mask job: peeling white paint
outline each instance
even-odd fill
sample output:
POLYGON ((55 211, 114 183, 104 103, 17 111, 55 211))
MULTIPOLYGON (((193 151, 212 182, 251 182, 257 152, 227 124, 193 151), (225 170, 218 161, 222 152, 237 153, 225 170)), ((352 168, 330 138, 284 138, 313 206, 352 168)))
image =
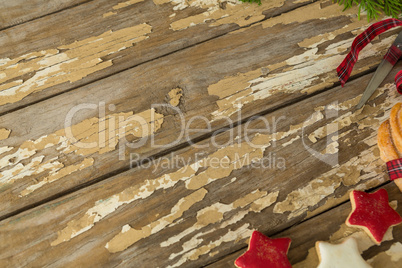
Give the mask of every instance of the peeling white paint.
POLYGON ((0 59, 0 74, 0 105, 17 102, 29 95, 35 92, 41 91, 53 86, 68 82, 72 83, 81 79, 95 72, 110 66, 113 64, 111 60, 103 61, 103 57, 117 52, 124 48, 131 47, 135 43, 145 40, 151 32, 152 27, 147 24, 141 24, 135 26, 115 31, 108 31, 98 36, 92 37, 66 45, 57 48, 34 52, 23 55, 13 59, 0 59), (33 76, 24 81, 18 78, 29 73, 34 72, 33 76))
MULTIPOLYGON (((307 51, 300 55, 293 56, 286 60, 288 68, 277 73, 271 73, 276 69, 285 67, 283 65, 269 66, 263 67, 271 71, 265 76, 261 76, 261 71, 258 69, 242 74, 238 74, 231 77, 227 77, 215 84, 210 86, 208 90, 210 95, 219 95, 220 99, 217 101, 218 109, 212 113, 213 121, 230 116, 241 110, 244 105, 259 100, 266 99, 278 93, 310 93, 328 86, 332 86, 338 79, 335 70, 344 57, 344 55, 340 55, 339 51, 347 51, 354 38, 333 43, 326 48, 324 52, 318 53, 317 47, 307 48, 307 51), (216 93, 215 87, 220 88, 220 93, 216 93)), ((370 44, 370 47, 363 50, 359 56, 360 60, 378 55, 384 51, 384 48, 390 46, 395 38, 395 36, 391 36, 383 39, 379 42, 375 44, 370 44)), ((366 69, 371 66, 365 66, 366 69)))
POLYGON ((198 247, 202 241, 201 239, 196 240, 197 243, 192 244, 188 244, 185 246, 190 246, 194 249, 184 254, 177 262, 173 264, 168 266, 169 268, 178 267, 185 263, 188 260, 196 260, 202 255, 209 253, 213 249, 220 246, 221 244, 226 243, 232 242, 244 239, 250 236, 253 230, 249 229, 249 224, 247 223, 235 230, 229 230, 225 235, 214 241, 209 242, 208 244, 204 246, 198 247))
MULTIPOLYGON (((223 219, 210 220, 215 223, 219 222, 220 223, 219 227, 210 229, 206 231, 197 233, 187 241, 182 244, 182 250, 171 254, 168 259, 172 260, 179 256, 182 256, 177 264, 181 264, 187 261, 196 259, 200 256, 210 253, 215 247, 219 246, 221 242, 215 243, 218 241, 208 243, 208 245, 199 247, 203 242, 203 239, 199 238, 218 230, 224 229, 233 224, 236 224, 252 211, 256 212, 260 212, 264 209, 270 207, 276 200, 280 192, 273 192, 254 200, 249 200, 243 204, 243 200, 240 203, 236 202, 242 199, 242 198, 228 205, 224 205, 219 203, 213 204, 212 206, 205 208, 197 214, 199 219, 199 215, 216 207, 219 207, 220 211, 223 213, 230 211, 238 207, 239 204, 242 207, 249 206, 249 208, 244 210, 240 210, 228 219, 222 220, 223 219)), ((188 235, 189 235, 209 225, 203 225, 198 222, 178 235, 171 237, 166 241, 161 243, 161 247, 166 247, 174 244, 178 242, 188 235)), ((257 192, 256 190, 248 195, 251 196, 257 192)), ((247 233, 245 237, 250 236, 247 233)), ((242 238, 237 238, 236 241, 240 239, 242 238)))
POLYGON ((180 218, 184 212, 188 210, 195 204, 203 200, 208 191, 202 188, 187 196, 182 198, 175 204, 171 210, 171 213, 153 222, 152 222, 138 230, 130 227, 130 228, 125 225, 122 229, 123 230, 104 246, 112 253, 118 252, 124 250, 138 241, 142 239, 158 232, 170 225, 174 221, 180 218))
POLYGON ((390 248, 390 249, 385 252, 386 254, 390 256, 392 261, 395 262, 400 262, 398 261, 402 260, 402 244, 399 242, 395 242, 390 248))

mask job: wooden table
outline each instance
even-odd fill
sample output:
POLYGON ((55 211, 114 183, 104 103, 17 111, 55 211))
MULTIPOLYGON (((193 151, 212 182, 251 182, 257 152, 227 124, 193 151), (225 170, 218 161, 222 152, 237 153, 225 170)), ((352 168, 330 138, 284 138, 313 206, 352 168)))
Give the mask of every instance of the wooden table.
POLYGON ((389 115, 390 108, 402 98, 396 93, 393 77, 402 64, 398 64, 365 107, 358 111, 354 109, 369 79, 399 30, 385 32, 362 52, 351 79, 344 88, 340 87, 335 70, 346 54, 354 37, 368 27, 367 18, 357 19, 357 9, 345 10, 329 1, 293 0, 263 0, 261 6, 234 1, 128 0, 16 0, 0 2, 0 201, 0 267, 234 267, 233 261, 246 250, 248 238, 253 230, 258 230, 271 237, 290 237, 292 242, 288 256, 294 267, 315 267, 318 263, 314 245, 317 240, 337 242, 348 236, 356 237, 363 257, 375 267, 398 267, 401 261, 402 226, 394 227, 380 246, 375 246, 363 231, 345 226, 344 222, 351 209, 348 193, 354 189, 372 192, 381 187, 388 190, 391 204, 401 214, 402 195, 394 184, 389 182, 376 143, 377 128, 389 115))

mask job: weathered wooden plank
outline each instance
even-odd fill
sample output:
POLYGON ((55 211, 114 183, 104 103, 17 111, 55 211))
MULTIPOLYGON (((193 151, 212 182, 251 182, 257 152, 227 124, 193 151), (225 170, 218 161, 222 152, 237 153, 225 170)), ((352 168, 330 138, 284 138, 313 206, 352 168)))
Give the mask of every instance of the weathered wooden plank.
MULTIPOLYGON (((1 141, 1 184, 0 195, 2 216, 58 194, 92 180, 103 178, 129 168, 129 154, 135 152, 143 159, 170 149, 174 145, 167 145, 179 138, 177 144, 183 144, 188 136, 193 139, 227 125, 232 121, 275 108, 331 86, 337 81, 335 70, 355 35, 367 26, 366 21, 357 21, 351 13, 342 13, 331 6, 321 7, 317 2, 308 6, 297 9, 283 16, 277 17, 145 64, 21 110, 1 116, 1 127, 11 132, 9 138, 1 141), (181 118, 172 108, 150 107, 154 103, 173 104, 182 112, 185 123, 192 128, 202 128, 203 131, 186 132, 181 137, 181 118), (134 114, 143 118, 144 133, 134 132, 139 122, 127 130, 123 127, 126 119, 134 114), (72 131, 75 136, 69 135, 68 113, 82 107, 74 116, 72 131), (139 142, 140 137, 146 139, 146 143, 138 148, 127 148, 130 142, 139 142), (88 148, 75 141, 74 137, 92 148, 88 148), (159 145, 164 147, 151 145, 151 137, 159 145), (191 121, 196 116, 204 116, 207 122, 197 118, 191 121), (123 117, 123 122, 118 122, 119 116, 123 117)), ((393 40, 394 34, 388 33, 362 53, 355 73, 360 73, 377 64, 393 40)))
POLYGON ((306 4, 308 0, 281 0, 267 1, 260 6, 242 3, 236 0, 222 1, 195 1, 141 0, 97 0, 21 25, 2 31, 0 35, 0 113, 4 113, 50 97, 145 62, 218 36, 306 4))
MULTIPOLYGON (((7 265, 25 265, 42 266, 50 263, 54 266, 76 265, 89 266, 95 264, 130 266, 134 263, 159 267, 192 267, 207 264, 244 247, 244 242, 254 228, 267 233, 276 233, 304 219, 309 218, 346 200, 348 191, 352 189, 369 189, 384 183, 387 179, 376 143, 376 132, 379 125, 388 115, 391 108, 398 100, 394 84, 387 84, 379 89, 372 100, 361 110, 351 113, 360 98, 363 84, 371 77, 367 75, 352 82, 346 87, 323 93, 271 113, 253 121, 200 142, 195 146, 184 148, 158 162, 143 165, 44 205, 5 220, 0 223, 0 239, 5 242, 0 247, 0 260, 7 265), (319 157, 313 156, 322 153, 319 157)), ((387 80, 392 81, 395 70, 387 80)))
POLYGON ((0 1, 0 30, 20 24, 61 10, 84 3, 90 0, 58 0, 42 1, 38 0, 30 1, 16 0, 11 1, 0 1))
MULTIPOLYGON (((397 226, 391 229, 386 235, 383 241, 379 247, 371 240, 367 234, 359 229, 346 226, 345 221, 351 210, 350 202, 346 203, 295 226, 287 230, 274 235, 272 237, 289 237, 293 240, 288 255, 291 262, 295 268, 306 268, 318 266, 318 257, 315 248, 315 241, 327 241, 333 243, 338 243, 348 237, 353 237, 357 240, 359 249, 363 253, 363 257, 374 268, 379 268, 383 267, 396 268, 400 266, 400 262, 402 251, 402 226, 397 226)), ((402 196, 398 188, 392 183, 388 183, 384 188, 388 191, 390 203, 402 215, 402 196)), ((233 267, 234 260, 245 251, 244 250, 231 254, 222 259, 217 262, 206 267, 233 267)))

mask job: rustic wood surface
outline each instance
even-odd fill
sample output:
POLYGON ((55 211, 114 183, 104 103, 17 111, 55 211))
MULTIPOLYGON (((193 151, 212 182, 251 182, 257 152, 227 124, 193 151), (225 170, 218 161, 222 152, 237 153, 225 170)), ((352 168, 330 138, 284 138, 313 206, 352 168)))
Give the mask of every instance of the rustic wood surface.
MULTIPOLYGON (((170 104, 172 98, 178 100, 175 104, 183 114, 186 123, 195 116, 204 116, 211 121, 211 131, 230 125, 228 121, 219 117, 229 117, 234 120, 270 111, 329 88, 337 82, 335 70, 353 39, 354 35, 350 33, 351 28, 355 35, 367 27, 367 21, 357 21, 355 13, 342 13, 338 7, 316 2, 281 15, 189 48, 141 65, 66 93, 1 116, 2 127, 11 131, 9 138, 0 141, 1 148, 6 151, 2 156, 0 197, 2 201, 0 216, 4 216, 52 198, 86 183, 101 180, 129 168, 129 152, 140 153, 141 160, 168 151, 172 146, 154 148, 150 143, 152 135, 156 144, 163 145, 176 141, 176 133, 181 129, 181 118, 173 109, 156 109, 157 124, 149 123, 149 133, 154 128, 146 144, 137 149, 126 150, 124 160, 119 159, 120 148, 125 148, 127 142, 137 141, 128 130, 117 145, 119 131, 123 129, 116 124, 115 128, 104 127, 109 133, 108 141, 89 150, 78 150, 71 141, 66 144, 65 119, 70 111, 79 104, 90 103, 97 106, 104 102, 105 110, 104 116, 96 108, 79 110, 74 118, 73 133, 79 137, 89 136, 92 141, 98 137, 100 117, 108 116, 115 118, 119 115, 154 115, 151 105, 161 103, 170 104), (18 177, 11 174, 22 169, 18 177), (81 133, 83 128, 90 128, 89 132, 81 133), (173 97, 169 96, 172 91, 177 93, 173 97), (109 109, 110 104, 115 106, 114 110, 109 109)), ((371 67, 376 66, 395 36, 395 31, 385 34, 361 55, 355 74, 364 73, 371 67)), ((194 120, 191 128, 204 128, 204 131, 193 131, 187 135, 193 140, 206 134, 205 121, 194 120)), ((185 134, 175 145, 182 146, 186 140, 185 134)))
POLYGON ((0 4, 1 13, 0 20, 0 30, 31 21, 38 18, 73 7, 92 0, 33 0, 29 1, 17 0, 11 1, 1 1, 0 4))
POLYGON ((55 1, 48 2, 48 9, 37 0, 26 6, 20 0, 3 6, 0 24, 0 78, 0 267, 63 267, 67 266, 90 267, 150 267, 195 267, 209 265, 216 267, 233 267, 233 260, 245 250, 247 240, 254 229, 274 237, 289 236, 294 240, 288 256, 295 267, 315 267, 317 263, 314 247, 315 240, 336 241, 350 235, 357 237, 364 257, 375 267, 397 267, 401 252, 402 226, 395 227, 381 246, 372 246, 367 235, 343 225, 350 208, 348 193, 354 189, 369 191, 383 186, 389 191, 392 204, 400 212, 401 195, 394 184, 389 182, 376 143, 377 128, 389 115, 390 108, 402 98, 396 93, 393 78, 402 65, 398 64, 362 110, 353 110, 375 68, 396 36, 398 29, 383 34, 362 51, 350 82, 343 89, 338 84, 335 69, 345 55, 354 37, 369 26, 366 19, 358 20, 355 8, 344 12, 330 1, 264 1, 261 6, 231 1, 178 1, 150 0, 108 1, 55 1), (180 137, 182 119, 193 130, 180 137), (130 144, 143 142, 139 148, 130 148, 130 144))
MULTIPOLYGON (((382 244, 378 246, 370 240, 366 233, 356 228, 352 228, 345 225, 345 221, 351 210, 351 202, 347 202, 314 218, 303 222, 284 231, 276 234, 272 237, 292 237, 292 243, 288 255, 291 262, 295 268, 308 267, 317 267, 319 262, 315 247, 315 241, 329 241, 332 243, 338 243, 347 237, 353 237, 357 240, 360 251, 361 250, 363 258, 374 267, 384 267, 395 268, 400 267, 400 251, 394 251, 392 254, 392 249, 400 248, 402 239, 402 230, 401 226, 396 226, 387 233, 382 244), (389 258, 394 254, 394 258, 389 258)), ((402 202, 402 195, 396 186, 389 182, 384 188, 388 191, 390 203, 394 208, 398 204, 396 209, 401 215, 402 209, 399 204, 402 202)), ((235 259, 243 253, 246 249, 243 249, 205 267, 231 267, 235 259)))
MULTIPOLYGON (((241 125, 233 132, 247 134, 238 141, 239 145, 226 145, 219 149, 212 145, 212 139, 201 141, 202 148, 186 147, 176 152, 177 156, 186 160, 204 156, 205 162, 180 168, 169 168, 155 162, 153 166, 135 168, 99 183, 3 221, 0 227, 3 241, 10 241, 3 245, 1 258, 9 265, 25 265, 44 266, 52 258, 52 265, 59 266, 66 264, 87 266, 93 263, 128 266, 132 263, 152 263, 157 267, 178 266, 189 267, 207 264, 241 248, 253 229, 275 233, 290 227, 304 219, 308 219, 349 199, 347 193, 350 189, 368 189, 379 186, 387 181, 376 143, 376 130, 397 99, 394 87, 390 82, 380 88, 375 99, 360 112, 350 113, 361 95, 361 85, 368 82, 370 75, 366 75, 348 84, 347 88, 335 88, 335 93, 328 91, 265 115, 267 122, 284 115, 287 119, 279 122, 275 133, 264 133, 264 120, 258 119, 248 125, 248 129, 257 131, 246 132, 245 125, 241 125), (313 149, 319 152, 326 150, 330 153, 339 152, 339 164, 332 167, 311 155, 302 145, 303 139, 313 149), (278 165, 270 168, 250 167, 252 161, 269 161, 270 154, 285 159, 286 169, 278 165), (232 163, 216 168, 211 161, 214 157, 221 159, 229 158, 232 163), (332 124, 338 125, 338 133, 326 133, 323 129, 332 124), (246 136, 256 145, 261 145, 264 150, 252 148, 245 142, 246 136), (327 119, 325 107, 338 114, 327 119), (332 139, 335 134, 339 137, 335 145, 332 139), (27 244, 25 238, 30 238, 31 243, 27 244), (301 136, 303 123, 305 135, 301 136), (120 236, 121 231, 130 232, 120 236)), ((220 145, 229 140, 232 131, 228 131, 215 138, 220 145)))
POLYGON ((1 72, 12 66, 6 77, 0 77, 0 89, 3 93, 0 97, 0 113, 11 111, 78 87, 138 65, 158 58, 230 32, 307 4, 311 0, 279 0, 267 1, 262 5, 243 5, 236 1, 230 1, 226 4, 219 5, 220 1, 215 0, 207 4, 195 0, 191 7, 184 1, 171 2, 167 0, 131 0, 123 1, 98 0, 88 1, 75 7, 14 27, 1 31, 0 40, 0 60, 1 72), (189 26, 192 21, 195 25, 189 26))

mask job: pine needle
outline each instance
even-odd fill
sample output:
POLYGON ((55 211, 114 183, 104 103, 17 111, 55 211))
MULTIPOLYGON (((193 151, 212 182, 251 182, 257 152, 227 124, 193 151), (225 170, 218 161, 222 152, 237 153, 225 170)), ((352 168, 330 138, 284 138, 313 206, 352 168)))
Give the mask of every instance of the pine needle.
MULTIPOLYGON (((332 0, 337 3, 344 6, 343 12, 348 9, 355 5, 359 6, 358 13, 358 17, 360 20, 361 13, 365 11, 366 12, 368 21, 372 19, 377 20, 380 16, 383 13, 388 16, 396 18, 402 13, 402 0, 332 0)), ((239 0, 243 2, 256 3, 261 4, 261 0, 239 0)), ((265 0, 270 1, 272 0, 265 0)))
MULTIPOLYGON (((258 5, 261 5, 261 0, 241 0, 239 1, 252 3, 255 2, 253 3, 258 3, 258 5)), ((267 0, 269 1, 271 0, 267 0)))
POLYGON ((344 11, 350 8, 354 5, 359 5, 358 15, 359 19, 362 12, 366 10, 368 22, 372 19, 377 20, 382 13, 386 15, 391 17, 396 18, 402 13, 402 0, 332 0, 340 5, 344 6, 343 12, 344 11))

